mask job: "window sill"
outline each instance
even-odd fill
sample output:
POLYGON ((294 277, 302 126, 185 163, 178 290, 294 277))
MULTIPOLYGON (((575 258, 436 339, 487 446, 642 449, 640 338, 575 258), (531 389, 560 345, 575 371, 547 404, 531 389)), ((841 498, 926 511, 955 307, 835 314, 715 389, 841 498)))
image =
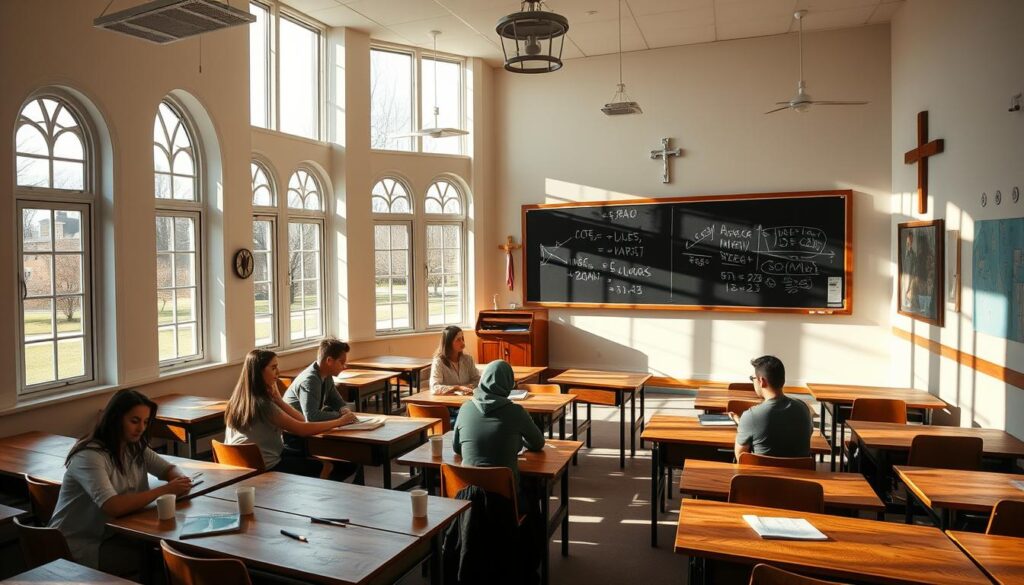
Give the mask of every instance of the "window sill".
POLYGON ((288 133, 277 130, 264 128, 256 126, 250 126, 252 131, 279 138, 284 138, 323 147, 329 147, 332 143, 302 136, 288 133))
POLYGON ((469 155, 463 154, 432 153, 413 151, 395 150, 375 149, 371 149, 371 154, 397 155, 421 157, 432 157, 465 160, 469 160, 473 157, 469 155))
POLYGON ((400 339, 408 339, 427 336, 435 337, 442 329, 435 330, 403 331, 392 333, 375 333, 373 337, 349 340, 349 343, 367 343, 400 339))

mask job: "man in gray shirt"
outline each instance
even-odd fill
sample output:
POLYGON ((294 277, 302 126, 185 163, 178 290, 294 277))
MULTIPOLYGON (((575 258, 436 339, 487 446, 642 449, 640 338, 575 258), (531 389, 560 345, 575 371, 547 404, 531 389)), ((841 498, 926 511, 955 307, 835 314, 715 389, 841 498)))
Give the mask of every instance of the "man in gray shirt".
POLYGON ((285 402, 302 413, 307 421, 316 422, 337 419, 350 412, 335 385, 334 376, 338 375, 345 369, 349 345, 335 338, 322 339, 319 347, 317 360, 300 373, 293 381, 283 396, 285 402))
POLYGON ((759 397, 763 399, 762 403, 749 409, 739 417, 730 412, 730 416, 738 423, 735 447, 736 460, 744 452, 779 457, 805 457, 810 455, 810 438, 814 427, 809 408, 801 400, 790 398, 784 394, 785 376, 784 364, 777 357, 766 355, 750 361, 755 373, 750 378, 759 397))

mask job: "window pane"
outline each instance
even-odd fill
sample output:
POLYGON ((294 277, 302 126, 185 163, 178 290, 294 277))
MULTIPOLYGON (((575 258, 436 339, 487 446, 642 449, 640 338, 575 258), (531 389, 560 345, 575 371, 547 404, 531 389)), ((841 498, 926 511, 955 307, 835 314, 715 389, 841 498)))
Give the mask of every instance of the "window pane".
POLYGON ((84 340, 80 337, 68 339, 62 339, 58 341, 56 346, 58 361, 58 379, 65 379, 83 376, 85 372, 84 347, 84 340))
MULTIPOLYGON (((422 95, 421 100, 421 115, 422 125, 432 127, 462 128, 461 65, 453 62, 423 58, 421 62, 422 95), (435 62, 437 79, 436 90, 436 104, 438 108, 438 115, 435 122, 434 111, 435 101, 435 62)), ((423 137, 423 152, 454 154, 462 154, 464 141, 462 137, 437 138, 423 137)))
POLYGON ((48 254, 25 254, 23 258, 23 276, 25 284, 25 292, 28 297, 46 296, 53 294, 52 263, 52 256, 48 254))
POLYGON ((54 334, 52 304, 51 299, 26 299, 23 303, 24 321, 23 321, 25 340, 28 341, 51 338, 54 334))
POLYGON ((263 346, 274 345, 276 341, 276 329, 273 317, 276 311, 273 285, 274 279, 273 258, 273 222, 269 220, 254 220, 253 225, 254 242, 253 246, 254 258, 254 269, 253 273, 254 291, 255 334, 257 346, 263 346))
POLYGON ((195 276, 194 255, 189 253, 179 253, 174 255, 174 286, 178 287, 187 286, 193 286, 195 283, 195 276))
POLYGON ((82 191, 85 184, 85 164, 86 154, 81 136, 81 127, 69 107, 57 98, 44 97, 32 100, 23 108, 17 121, 15 138, 16 184, 20 186, 49 188, 82 191))
POLYGON ((157 295, 158 325, 172 324, 174 321, 174 290, 160 290, 157 295))
POLYGON ((84 151, 81 140, 77 134, 73 132, 62 132, 56 139, 54 146, 54 156, 65 159, 84 160, 84 151))
POLYGON ((276 206, 276 200, 273 187, 270 182, 268 172, 259 164, 255 163, 251 163, 252 188, 253 192, 253 205, 262 206, 276 206))
POLYGON ((189 356, 197 354, 198 350, 197 341, 197 330, 194 323, 179 325, 178 332, 178 344, 177 349, 179 356, 189 356))
POLYGON ((154 180, 155 197, 159 199, 171 199, 193 201, 198 201, 195 187, 196 179, 193 139, 182 117, 169 102, 161 102, 154 120, 154 168, 156 172, 154 180), (173 176, 166 175, 168 168, 174 172, 173 176))
POLYGON ((39 128, 33 125, 25 124, 18 129, 16 136, 16 152, 20 154, 29 154, 41 156, 48 156, 49 151, 45 136, 39 128))
POLYGON ((413 129, 413 59, 409 54, 373 49, 371 53, 371 80, 370 89, 371 111, 371 147, 375 149, 403 150, 408 151, 413 150, 414 142, 412 138, 397 136, 410 133, 413 129))
POLYGON ((261 4, 250 2, 250 13, 256 16, 256 21, 249 26, 250 49, 250 97, 251 125, 265 128, 269 128, 268 111, 269 47, 270 17, 269 10, 261 4))
POLYGON ((298 312, 292 312, 290 319, 290 336, 291 340, 299 340, 305 338, 304 321, 304 314, 300 311, 298 312))
POLYGON ((273 321, 271 316, 267 315, 263 315, 255 317, 255 342, 256 346, 265 346, 274 344, 273 327, 273 321))
POLYGON ((36 187, 50 187, 49 168, 49 164, 47 160, 22 156, 17 156, 17 183, 19 186, 36 187))
POLYGON ((75 211, 56 211, 54 216, 55 222, 54 238, 55 240, 55 249, 58 251, 82 251, 81 232, 81 212, 75 211))
POLYGON ((74 295, 72 296, 57 296, 54 301, 57 309, 57 326, 58 336, 63 337, 75 335, 82 335, 84 332, 82 320, 83 316, 82 311, 82 295, 74 295))
POLYGON ((158 328, 158 352, 160 361, 166 361, 177 357, 176 347, 175 328, 172 326, 158 328))
POLYGON ((320 310, 312 310, 305 313, 305 328, 306 337, 313 337, 322 335, 321 328, 320 310))
POLYGON ((24 349, 25 363, 25 386, 55 381, 54 346, 53 342, 48 342, 26 344, 24 349))
POLYGON ((158 248, 162 245, 169 247, 170 251, 157 253, 157 296, 159 358, 163 362, 200 355, 200 332, 199 323, 201 316, 199 281, 199 267, 197 263, 197 223, 194 217, 172 216, 157 216, 157 237, 158 248))
POLYGON ((174 251, 195 251, 194 219, 186 217, 174 217, 174 251))
POLYGON ((58 161, 53 161, 53 187, 56 189, 75 190, 80 191, 84 189, 84 164, 80 162, 58 161))
POLYGON ((82 259, 80 255, 74 254, 63 254, 55 257, 55 281, 54 279, 55 291, 58 294, 69 294, 82 292, 82 259))
POLYGON ((47 209, 35 209, 25 208, 22 212, 23 251, 48 251, 52 249, 50 226, 52 222, 51 211, 47 209))
POLYGON ((180 289, 175 291, 176 307, 176 316, 178 322, 189 321, 195 321, 194 307, 195 303, 195 289, 180 289))
POLYGON ((318 139, 319 63, 319 33, 283 16, 279 21, 281 67, 279 72, 280 80, 280 130, 289 133, 313 139, 318 139))

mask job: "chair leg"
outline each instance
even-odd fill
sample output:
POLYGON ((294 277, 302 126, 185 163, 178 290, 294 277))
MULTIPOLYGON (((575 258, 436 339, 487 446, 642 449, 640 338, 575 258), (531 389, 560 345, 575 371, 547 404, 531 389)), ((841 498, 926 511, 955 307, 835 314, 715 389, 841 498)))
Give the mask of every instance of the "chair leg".
POLYGON ((333 471, 333 463, 325 460, 321 460, 322 468, 319 477, 321 479, 328 479, 333 471))
POLYGON ((591 406, 588 402, 587 407, 587 411, 586 418, 588 425, 587 430, 586 447, 589 449, 592 445, 591 439, 592 427, 591 406))

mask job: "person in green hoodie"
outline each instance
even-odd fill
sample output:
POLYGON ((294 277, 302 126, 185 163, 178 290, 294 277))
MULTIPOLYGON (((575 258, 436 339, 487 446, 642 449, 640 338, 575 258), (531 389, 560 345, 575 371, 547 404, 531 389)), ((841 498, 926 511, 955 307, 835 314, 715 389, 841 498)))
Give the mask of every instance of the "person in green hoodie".
POLYGON ((531 451, 541 451, 546 443, 543 433, 523 407, 511 401, 508 397, 515 384, 512 367, 505 360, 496 360, 487 365, 474 392, 472 400, 461 408, 454 425, 453 451, 461 455, 463 464, 475 466, 498 466, 511 468, 518 484, 519 478, 517 461, 520 450, 524 446, 531 451))

